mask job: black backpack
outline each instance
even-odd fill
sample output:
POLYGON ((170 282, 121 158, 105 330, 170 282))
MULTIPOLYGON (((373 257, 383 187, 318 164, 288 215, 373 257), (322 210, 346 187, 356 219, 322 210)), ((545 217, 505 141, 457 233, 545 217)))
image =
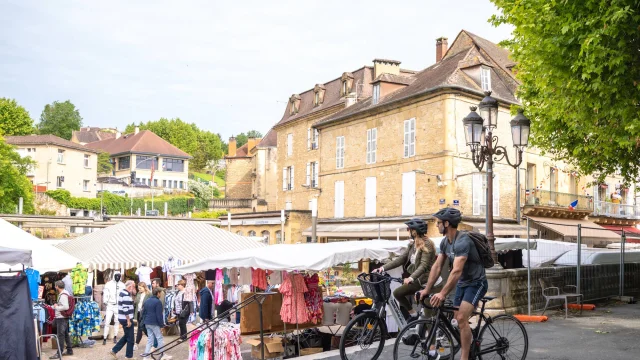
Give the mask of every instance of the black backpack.
POLYGON ((473 241, 480 258, 480 260, 484 268, 490 268, 494 266, 494 262, 491 253, 489 242, 486 236, 478 232, 473 232, 469 231, 465 232, 473 241))

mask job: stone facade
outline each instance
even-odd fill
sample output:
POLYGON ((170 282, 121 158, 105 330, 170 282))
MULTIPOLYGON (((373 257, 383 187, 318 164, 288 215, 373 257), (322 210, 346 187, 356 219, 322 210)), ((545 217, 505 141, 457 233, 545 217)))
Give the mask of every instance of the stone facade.
POLYGON ((249 157, 235 157, 233 158, 227 158, 226 161, 227 170, 226 181, 225 196, 228 198, 241 199, 252 199, 252 181, 253 159, 249 157))
MULTIPOLYGON (((231 232, 240 234, 244 236, 249 236, 250 232, 254 232, 256 236, 261 237, 268 234, 269 238, 269 245, 277 244, 277 233, 281 233, 281 224, 258 224, 261 222, 268 222, 261 220, 277 218, 281 217, 279 211, 272 211, 268 212, 244 213, 232 214, 232 219, 231 232), (246 224, 238 224, 241 220, 245 220, 246 224)), ((292 244, 300 242, 307 242, 307 237, 302 235, 302 232, 311 225, 311 211, 286 211, 286 218, 284 226, 284 239, 283 243, 292 244)), ((227 229, 228 225, 226 218, 222 218, 221 229, 227 229)))

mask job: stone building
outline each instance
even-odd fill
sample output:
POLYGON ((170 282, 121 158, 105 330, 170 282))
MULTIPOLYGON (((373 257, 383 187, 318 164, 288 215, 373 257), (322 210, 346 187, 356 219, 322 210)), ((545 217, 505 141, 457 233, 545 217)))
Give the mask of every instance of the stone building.
MULTIPOLYGON (((516 95, 518 85, 508 51, 485 39, 463 30, 448 48, 447 38, 436 39, 436 63, 420 72, 402 70, 398 61, 375 59, 373 67, 365 67, 291 97, 282 119, 274 128, 277 133, 278 203, 278 209, 306 210, 317 206, 319 219, 317 234, 321 241, 355 238, 407 237, 404 220, 416 216, 431 219, 430 214, 445 206, 459 207, 465 218, 463 227, 483 231, 486 205, 486 174, 477 170, 471 160, 461 121, 469 112, 469 106, 476 106, 488 90, 499 103, 498 126, 494 133, 508 150, 510 159, 515 159, 509 122, 513 117, 511 107, 520 105, 516 95)), ((591 176, 582 176, 562 162, 540 154, 537 149, 527 148, 523 156, 520 187, 516 187, 516 170, 503 159, 495 163, 493 206, 497 237, 526 235, 526 229, 515 221, 518 208, 530 201, 537 215, 560 218, 578 217, 577 212, 569 210, 569 205, 576 199, 583 218, 594 211, 594 189, 591 176), (515 200, 518 193, 522 195, 520 204, 515 200)), ((606 182, 616 183, 622 181, 613 175, 606 182)), ((435 236, 435 226, 430 226, 430 234, 435 236)), ((611 233, 602 232, 604 237, 610 237, 611 233)), ((302 236, 310 236, 307 228, 302 236)))

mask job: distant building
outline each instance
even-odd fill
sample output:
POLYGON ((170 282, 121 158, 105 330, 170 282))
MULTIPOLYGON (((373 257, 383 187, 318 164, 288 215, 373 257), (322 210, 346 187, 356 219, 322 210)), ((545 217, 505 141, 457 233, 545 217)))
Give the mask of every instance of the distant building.
POLYGON ((149 186, 154 188, 187 190, 189 160, 193 157, 172 145, 149 130, 140 131, 136 126, 134 133, 123 135, 117 133, 113 138, 89 143, 85 146, 93 149, 110 153, 113 169, 112 174, 102 174, 122 179, 130 184, 132 171, 136 173, 136 183, 149 186))
POLYGON ((66 189, 75 197, 95 197, 96 191, 95 185, 97 180, 97 158, 98 151, 53 135, 29 135, 25 136, 5 136, 6 143, 16 146, 18 153, 24 157, 30 157, 38 164, 27 175, 37 191, 42 192, 47 190, 66 189))
POLYGON ((116 129, 93 127, 83 127, 77 131, 73 131, 71 141, 78 144, 85 145, 89 143, 100 141, 108 139, 115 138, 118 131, 116 129))

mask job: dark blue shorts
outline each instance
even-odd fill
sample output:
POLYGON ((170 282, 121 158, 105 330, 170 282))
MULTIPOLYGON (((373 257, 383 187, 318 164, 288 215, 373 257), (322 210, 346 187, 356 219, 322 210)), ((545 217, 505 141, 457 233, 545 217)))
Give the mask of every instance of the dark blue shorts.
POLYGON ((488 287, 488 283, 486 279, 478 281, 467 286, 461 287, 459 283, 457 286, 456 291, 454 299, 454 306, 459 307, 464 300, 469 303, 476 307, 481 299, 487 293, 488 287))

